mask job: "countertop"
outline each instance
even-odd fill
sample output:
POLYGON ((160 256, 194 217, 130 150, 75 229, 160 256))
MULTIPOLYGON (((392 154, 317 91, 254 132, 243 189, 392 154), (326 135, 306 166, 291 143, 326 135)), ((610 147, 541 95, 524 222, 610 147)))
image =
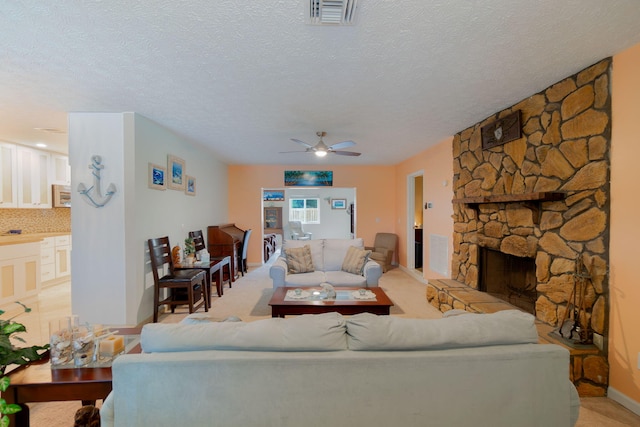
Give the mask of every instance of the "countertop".
POLYGON ((42 241, 44 238, 51 237, 67 235, 71 234, 70 230, 69 232, 38 233, 18 234, 8 234, 0 235, 0 246, 17 244, 32 243, 42 241))

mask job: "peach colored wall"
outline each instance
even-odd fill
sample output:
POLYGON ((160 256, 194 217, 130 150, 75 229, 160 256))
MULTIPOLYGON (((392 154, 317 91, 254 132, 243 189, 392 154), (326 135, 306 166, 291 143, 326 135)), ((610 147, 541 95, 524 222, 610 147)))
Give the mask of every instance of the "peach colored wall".
POLYGON ((637 218, 638 209, 637 186, 640 181, 640 169, 638 165, 640 158, 640 142, 638 136, 638 119, 640 115, 640 44, 613 57, 612 88, 612 115, 611 191, 610 266, 610 285, 611 303, 609 320, 610 324, 609 356, 610 368, 610 387, 632 399, 640 405, 640 371, 637 366, 640 349, 640 311, 638 307, 640 300, 640 285, 637 248, 640 241, 640 229, 637 218))
POLYGON ((248 251, 248 263, 253 264, 262 263, 262 188, 283 188, 285 170, 333 170, 333 187, 343 187, 356 188, 356 225, 357 237, 363 237, 366 245, 372 245, 376 232, 395 232, 396 207, 393 202, 395 198, 395 175, 393 166, 339 166, 313 167, 306 165, 228 165, 229 191, 228 209, 230 222, 243 229, 252 228, 253 232, 248 251))
POLYGON ((449 260, 447 264, 449 269, 452 250, 453 221, 452 219, 453 209, 451 201, 453 197, 451 182, 453 172, 452 137, 448 137, 434 146, 427 149, 396 166, 396 189, 397 221, 396 232, 400 237, 399 261, 401 265, 407 266, 407 241, 406 237, 407 223, 407 176, 423 170, 423 203, 431 202, 434 208, 423 210, 423 278, 443 278, 444 276, 431 270, 429 264, 429 235, 435 234, 449 237, 449 260), (446 186, 442 185, 446 180, 446 186))

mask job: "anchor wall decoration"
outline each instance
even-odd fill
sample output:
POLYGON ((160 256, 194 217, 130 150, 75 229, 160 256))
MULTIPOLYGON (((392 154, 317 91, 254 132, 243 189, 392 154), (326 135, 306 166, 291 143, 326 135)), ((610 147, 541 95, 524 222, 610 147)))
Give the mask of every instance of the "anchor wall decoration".
POLYGON ((112 182, 107 188, 106 193, 103 197, 100 184, 101 179, 100 175, 101 171, 104 167, 102 164, 102 158, 98 155, 93 155, 91 158, 92 162, 88 168, 92 170, 93 180, 93 185, 87 188, 85 184, 81 183, 78 186, 78 191, 87 203, 97 208, 105 206, 111 199, 116 190, 115 186, 112 182))

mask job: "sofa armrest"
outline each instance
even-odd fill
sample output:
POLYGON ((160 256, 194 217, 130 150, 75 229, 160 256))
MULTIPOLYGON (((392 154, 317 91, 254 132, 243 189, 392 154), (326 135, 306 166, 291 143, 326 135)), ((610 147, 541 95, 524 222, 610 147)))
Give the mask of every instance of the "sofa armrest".
POLYGON ((363 274, 365 278, 367 283, 367 287, 377 287, 379 279, 382 275, 382 267, 377 262, 369 260, 365 265, 363 270, 363 274))
POLYGON ((115 422, 114 415, 114 402, 113 391, 111 391, 103 403, 100 409, 100 423, 101 427, 113 427, 115 422))
POLYGON ((288 269, 286 262, 282 257, 279 257, 270 268, 269 274, 273 282, 273 288, 281 287, 285 287, 285 280, 288 269))

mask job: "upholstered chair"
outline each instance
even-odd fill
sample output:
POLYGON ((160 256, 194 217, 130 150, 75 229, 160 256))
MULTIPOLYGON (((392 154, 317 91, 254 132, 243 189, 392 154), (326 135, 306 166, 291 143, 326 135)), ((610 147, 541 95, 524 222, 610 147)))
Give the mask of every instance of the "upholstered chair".
POLYGON ((374 260, 382 266, 383 272, 387 272, 391 268, 398 241, 398 235, 391 233, 377 233, 374 242, 374 246, 364 248, 372 251, 368 259, 374 260))

